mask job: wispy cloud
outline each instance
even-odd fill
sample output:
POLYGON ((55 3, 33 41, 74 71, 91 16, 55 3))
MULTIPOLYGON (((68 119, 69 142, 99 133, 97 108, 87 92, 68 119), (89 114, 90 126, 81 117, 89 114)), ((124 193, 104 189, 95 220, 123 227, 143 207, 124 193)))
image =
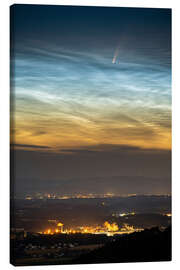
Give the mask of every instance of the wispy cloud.
MULTIPOLYGON (((69 27, 67 20, 63 28, 50 27, 52 31, 46 30, 47 34, 40 39, 36 28, 27 35, 25 31, 23 36, 16 32, 15 53, 12 63, 14 67, 14 95, 15 99, 14 114, 17 143, 37 145, 44 144, 53 148, 62 146, 68 150, 68 146, 93 145, 97 143, 118 144, 128 144, 136 146, 170 148, 171 118, 171 60, 169 23, 166 19, 169 14, 157 13, 151 13, 153 20, 145 23, 141 13, 131 15, 129 20, 133 20, 133 29, 125 22, 128 18, 119 16, 108 23, 106 31, 104 29, 106 21, 101 26, 98 15, 96 21, 98 27, 92 32, 87 24, 85 28, 76 20, 78 28, 69 27), (112 60, 116 46, 118 50, 118 63, 113 65, 112 60), (66 35, 69 30, 73 31, 71 35, 66 35), (142 26, 142 20, 147 26, 142 26), (162 16, 163 25, 160 19, 158 19, 162 16), (132 19, 138 17, 138 20, 132 19), (157 24, 159 28, 155 28, 157 24)), ((53 25, 54 21, 50 20, 49 25, 53 25)), ((56 18, 61 21, 61 16, 56 18)))
POLYGON ((24 148, 39 149, 50 149, 50 147, 41 145, 35 145, 21 144, 11 144, 11 147, 14 148, 14 147, 17 148, 23 148, 24 150, 24 148))

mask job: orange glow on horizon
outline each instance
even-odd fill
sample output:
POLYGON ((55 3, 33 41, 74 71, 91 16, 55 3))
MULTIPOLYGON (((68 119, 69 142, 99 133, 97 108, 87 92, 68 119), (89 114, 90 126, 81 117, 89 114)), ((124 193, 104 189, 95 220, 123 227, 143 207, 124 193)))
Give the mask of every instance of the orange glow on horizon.
MULTIPOLYGON (((36 151, 51 151, 55 152, 60 149, 69 149, 85 147, 95 147, 100 144, 103 145, 128 145, 148 149, 158 149, 171 150, 171 128, 167 128, 162 126, 150 123, 144 122, 141 115, 137 115, 138 120, 135 124, 127 122, 121 122, 121 118, 119 119, 112 120, 112 123, 108 123, 108 128, 106 123, 99 120, 97 115, 97 122, 87 121, 89 120, 76 117, 66 118, 70 116, 64 116, 65 118, 58 116, 54 116, 52 125, 52 114, 48 114, 46 121, 40 118, 38 121, 39 125, 37 125, 37 117, 35 120, 33 115, 20 115, 16 112, 13 112, 16 116, 14 120, 14 126, 12 131, 11 129, 11 143, 16 144, 16 148, 21 148, 31 151, 31 150, 35 151, 34 148, 26 147, 26 145, 36 145, 36 151), (39 126, 44 126, 45 128, 44 133, 39 133, 39 126), (86 136, 82 135, 82 130, 86 129, 86 136), (50 128, 47 124, 47 122, 51 123, 50 128), (41 146, 45 146, 48 148, 41 148, 41 146), (32 136, 32 134, 37 134, 36 136, 32 136), (65 119, 68 124, 65 124, 65 119), (140 136, 136 134, 143 134, 140 136), (151 137, 153 132, 153 138, 151 137)), ((99 117, 103 119, 104 110, 99 117)), ((151 119, 151 115, 148 115, 148 119, 151 119)), ((68 152, 65 154, 73 154, 68 152)), ((136 112, 134 112, 135 116, 136 112)))

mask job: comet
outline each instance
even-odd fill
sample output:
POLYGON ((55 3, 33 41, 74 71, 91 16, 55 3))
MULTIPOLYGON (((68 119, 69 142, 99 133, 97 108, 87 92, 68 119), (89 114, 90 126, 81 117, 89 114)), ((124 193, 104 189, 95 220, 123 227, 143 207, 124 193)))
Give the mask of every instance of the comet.
POLYGON ((116 59, 117 59, 119 52, 119 48, 120 50, 119 46, 118 46, 115 51, 114 56, 112 60, 112 63, 115 64, 116 63, 116 59))

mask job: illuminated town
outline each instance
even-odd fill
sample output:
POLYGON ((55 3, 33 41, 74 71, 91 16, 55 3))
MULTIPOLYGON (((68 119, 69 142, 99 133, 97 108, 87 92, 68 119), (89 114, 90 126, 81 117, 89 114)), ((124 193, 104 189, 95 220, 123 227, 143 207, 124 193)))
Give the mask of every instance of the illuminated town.
POLYGON ((53 229, 49 228, 43 232, 38 232, 41 234, 49 235, 60 234, 74 234, 78 233, 85 234, 105 234, 108 236, 112 236, 118 234, 129 234, 134 232, 138 232, 144 230, 141 228, 135 228, 132 226, 130 226, 127 224, 125 222, 121 228, 118 227, 117 223, 113 222, 114 223, 110 223, 107 221, 106 220, 102 226, 80 226, 79 228, 75 229, 63 229, 64 224, 60 222, 58 222, 56 228, 53 229))
MULTIPOLYGON (((102 194, 91 193, 87 194, 70 194, 62 195, 54 193, 37 193, 25 196, 25 199, 28 200, 41 199, 39 200, 48 199, 57 199, 61 200, 74 199, 90 199, 99 198, 103 198, 124 197, 131 197, 139 195, 135 193, 125 194, 121 194, 121 195, 109 192, 106 193, 102 194)), ((159 194, 161 193, 153 194, 148 193, 146 194, 142 194, 142 196, 153 196, 151 195, 158 196, 164 196, 169 197, 172 195, 170 194, 159 194)))
MULTIPOLYGON (((90 193, 88 194, 76 194, 72 195, 66 194, 68 195, 62 195, 51 193, 37 193, 32 195, 28 195, 24 198, 27 200, 40 199, 58 199, 62 200, 71 199, 86 199, 103 198, 110 198, 115 197, 120 195, 118 195, 113 193, 107 192, 109 193, 101 194, 94 194, 90 193)), ((136 196, 136 194, 127 194, 123 196, 125 197, 132 196, 136 196)), ((123 197, 122 194, 121 196, 123 197)))

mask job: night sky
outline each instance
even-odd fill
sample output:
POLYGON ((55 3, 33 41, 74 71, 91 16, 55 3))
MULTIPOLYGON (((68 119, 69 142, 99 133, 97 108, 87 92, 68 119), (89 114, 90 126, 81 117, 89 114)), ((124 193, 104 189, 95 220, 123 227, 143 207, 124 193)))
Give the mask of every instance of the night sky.
POLYGON ((113 192, 117 194, 140 193, 166 194, 171 192, 171 9, 119 8, 24 5, 12 5, 11 11, 11 139, 13 163, 12 167, 16 193, 26 194, 35 191, 50 191, 64 194, 77 192, 82 193, 96 193, 113 192))

